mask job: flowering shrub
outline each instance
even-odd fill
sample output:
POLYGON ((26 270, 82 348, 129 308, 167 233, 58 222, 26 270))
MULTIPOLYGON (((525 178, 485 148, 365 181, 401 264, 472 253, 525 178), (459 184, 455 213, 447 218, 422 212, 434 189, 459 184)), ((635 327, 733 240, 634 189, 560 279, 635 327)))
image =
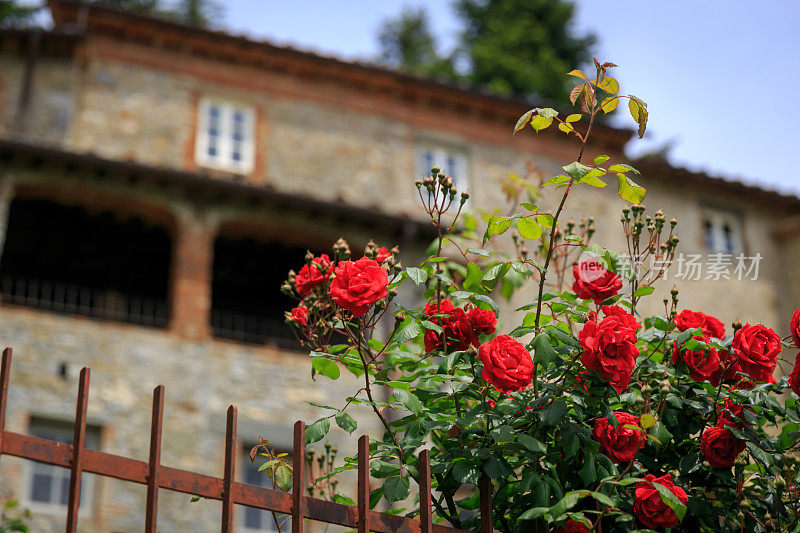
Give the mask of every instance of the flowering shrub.
MULTIPOLYGON (((344 367, 364 382, 360 389, 337 405, 319 405, 331 413, 306 427, 307 442, 322 440, 334 423, 351 434, 358 426, 349 411, 360 404, 369 407, 383 426, 383 434, 370 444, 372 476, 383 481, 370 495, 370 504, 405 501, 411 516, 417 512, 409 496, 418 474, 416 453, 430 447, 436 518, 461 528, 478 529, 476 486, 482 478, 491 480, 494 527, 502 531, 618 531, 671 528, 682 531, 788 531, 800 521, 798 449, 800 445, 800 358, 788 379, 773 377, 780 352, 800 348, 800 309, 790 320, 791 335, 784 339, 766 325, 733 323, 729 331, 719 319, 697 310, 681 309, 677 287, 665 296, 663 314, 642 317, 637 306, 669 267, 678 244, 677 223, 658 211, 650 216, 642 204, 646 191, 631 179, 638 171, 601 155, 584 164, 584 149, 598 114, 612 112, 625 99, 642 136, 649 115, 645 103, 633 96, 619 94, 619 84, 607 73, 615 64, 595 62, 595 74, 569 73, 580 81, 570 95, 583 112, 560 117, 554 109, 533 109, 520 118, 515 133, 529 126, 538 132, 553 125, 579 142, 578 158, 540 186, 564 191, 555 212, 533 205, 539 188, 517 179, 518 191, 508 194, 523 212, 508 216, 484 214, 485 232, 477 233, 479 219, 461 212, 469 193, 455 190, 452 178, 437 166, 415 183, 423 207, 438 233, 429 256, 417 267, 402 268, 396 250, 369 243, 356 261, 346 241, 337 241, 331 257, 307 255, 307 263, 282 286, 300 302, 286 317, 301 340, 311 347, 312 375, 336 380, 344 367), (607 178, 616 179, 618 195, 630 205, 621 212, 629 259, 590 241, 595 229, 593 219, 565 223, 559 219, 570 192, 580 187, 605 187, 607 178), (537 286, 536 296, 503 319, 520 325, 499 327, 497 298, 509 296, 528 279, 537 286), (399 285, 417 285, 426 299, 421 310, 405 308, 394 301, 399 285), (514 253, 491 252, 492 242, 510 233, 514 253), (519 202, 519 191, 529 191, 531 202, 519 202), (445 249, 456 250, 458 261, 442 254, 445 249), (382 320, 388 335, 375 331, 382 320)), ((350 457, 324 477, 356 467, 350 457)))

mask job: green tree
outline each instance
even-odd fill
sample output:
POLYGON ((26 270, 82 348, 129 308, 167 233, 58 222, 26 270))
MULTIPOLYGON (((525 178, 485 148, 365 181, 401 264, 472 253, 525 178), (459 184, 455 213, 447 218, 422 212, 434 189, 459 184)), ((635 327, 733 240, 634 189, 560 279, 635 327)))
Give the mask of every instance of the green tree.
POLYGON ((461 45, 470 62, 470 80, 477 85, 482 85, 499 94, 535 97, 565 106, 569 101, 569 90, 562 74, 576 65, 583 65, 591 60, 591 49, 597 38, 593 35, 576 36, 572 28, 575 6, 568 0, 457 0, 456 8, 464 26, 461 38, 461 45))
POLYGON ((381 50, 379 61, 383 64, 392 68, 402 69, 415 75, 455 78, 456 74, 453 64, 453 58, 440 56, 437 52, 437 44, 436 39, 430 28, 430 24, 426 11, 422 8, 413 9, 407 6, 397 18, 386 20, 379 31, 378 39, 381 50))
POLYGON ((179 0, 176 4, 173 12, 178 21, 182 23, 195 26, 208 27, 219 26, 223 13, 223 9, 221 4, 214 0, 179 0))
POLYGON ((14 0, 0 0, 0 28, 17 28, 35 26, 35 16, 42 6, 36 5, 22 5, 18 2, 14 0))
POLYGON ((147 14, 161 14, 159 0, 96 0, 94 3, 107 6, 147 14))

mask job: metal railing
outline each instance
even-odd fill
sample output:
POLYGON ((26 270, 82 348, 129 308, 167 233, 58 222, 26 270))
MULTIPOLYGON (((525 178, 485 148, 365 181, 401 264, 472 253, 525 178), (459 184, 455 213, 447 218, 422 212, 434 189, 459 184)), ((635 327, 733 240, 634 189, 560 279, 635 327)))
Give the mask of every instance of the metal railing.
POLYGON ((161 328, 166 327, 168 319, 167 305, 166 301, 148 297, 123 294, 115 291, 55 282, 5 276, 0 283, 0 291, 3 303, 47 310, 60 313, 77 315, 161 328))
MULTIPOLYGON (((305 425, 301 420, 294 424, 292 494, 235 481, 237 453, 237 407, 228 407, 225 443, 224 476, 219 478, 161 465, 161 450, 164 402, 164 385, 155 387, 152 406, 149 460, 143 461, 85 448, 86 421, 89 392, 90 368, 84 367, 80 372, 74 429, 73 445, 4 430, 11 369, 12 351, 7 347, 2 356, 0 371, 0 458, 3 454, 70 469, 66 533, 77 532, 82 473, 86 472, 148 486, 145 512, 145 532, 150 533, 157 531, 159 489, 166 489, 220 501, 222 506, 221 532, 234 532, 234 504, 292 515, 291 533, 303 533, 305 519, 356 528, 359 533, 380 532, 461 533, 465 531, 432 522, 430 450, 423 450, 418 457, 420 511, 418 520, 369 510, 369 436, 361 436, 358 441, 357 506, 351 506, 311 497, 305 495, 305 425)), ((492 533, 491 486, 488 477, 482 476, 480 484, 481 533, 492 533)))

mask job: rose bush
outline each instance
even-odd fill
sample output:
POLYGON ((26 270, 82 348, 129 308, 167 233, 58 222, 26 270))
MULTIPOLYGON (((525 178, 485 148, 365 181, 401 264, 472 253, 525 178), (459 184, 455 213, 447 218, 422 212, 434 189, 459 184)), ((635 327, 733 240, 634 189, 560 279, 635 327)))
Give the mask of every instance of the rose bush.
MULTIPOLYGON (((787 378, 776 372, 780 361, 789 372, 786 352, 799 348, 800 309, 788 321, 788 336, 783 340, 767 325, 724 322, 699 310, 682 309, 678 287, 666 291, 658 284, 673 260, 678 243, 677 222, 658 211, 649 215, 642 204, 646 191, 634 182, 635 168, 602 155, 582 159, 592 124, 600 113, 610 113, 623 98, 643 135, 648 116, 646 104, 634 96, 620 94, 618 82, 608 74, 613 64, 596 62, 594 75, 571 71, 578 83, 571 96, 582 112, 562 117, 553 109, 534 109, 523 115, 514 129, 544 130, 553 124, 579 142, 579 157, 540 187, 519 177, 503 188, 520 212, 510 215, 487 212, 477 217, 462 211, 470 194, 455 189, 453 179, 437 166, 415 184, 421 204, 438 234, 421 265, 404 268, 397 259, 399 251, 368 243, 357 260, 346 241, 337 241, 331 256, 310 254, 297 274, 291 273, 282 289, 300 302, 286 317, 300 339, 312 349, 312 375, 319 379, 337 379, 344 368, 361 381, 351 396, 314 405, 330 412, 306 427, 307 442, 322 440, 334 424, 351 434, 359 426, 351 414, 356 409, 370 409, 384 429, 370 443, 371 475, 380 481, 369 496, 373 508, 382 498, 413 516, 418 512, 409 491, 419 476, 418 452, 430 448, 435 518, 460 528, 479 529, 477 486, 490 486, 494 528, 506 532, 663 530, 747 532, 790 531, 800 520, 800 401, 800 356, 787 378), (608 178, 617 183, 617 193, 626 202, 621 218, 626 255, 592 242, 595 221, 563 222, 560 214, 573 190, 605 186, 608 178), (509 298, 528 281, 534 286, 515 311, 498 317, 500 298, 509 298), (540 188, 560 190, 561 199, 555 211, 536 206, 540 188), (648 317, 641 314, 640 300, 657 291, 664 311, 648 317), (400 288, 416 289, 421 309, 401 305, 395 298, 400 288)), ((357 467, 352 456, 324 477, 357 467)), ((335 494, 336 502, 354 504, 347 496, 335 494)))

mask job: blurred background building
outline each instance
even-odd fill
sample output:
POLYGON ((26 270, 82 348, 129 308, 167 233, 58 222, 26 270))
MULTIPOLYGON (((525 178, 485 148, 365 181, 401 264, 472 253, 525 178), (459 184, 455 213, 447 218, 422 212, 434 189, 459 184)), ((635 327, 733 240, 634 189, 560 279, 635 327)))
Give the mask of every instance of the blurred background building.
MULTIPOLYGON (((405 263, 420 257, 433 236, 415 199, 414 181, 437 162, 471 193, 471 210, 506 207, 502 185, 509 172, 524 176, 532 163, 550 176, 576 157, 575 145, 558 131, 511 136, 512 125, 531 106, 521 99, 428 79, 417 74, 311 54, 170 20, 68 0, 50 0, 53 29, 3 29, 0 36, 0 337, 16 354, 8 429, 69 441, 77 372, 84 365, 93 367, 88 446, 131 457, 147 458, 151 389, 162 382, 167 392, 162 463, 215 475, 221 474, 226 406, 238 404, 242 455, 261 435, 288 449, 292 422, 318 418, 320 411, 304 401, 328 402, 354 393, 355 380, 311 382, 308 361, 282 320, 292 302, 278 292, 288 270, 302 266, 306 250, 325 251, 342 235, 359 249, 370 239, 390 247, 399 243, 405 263)), ((679 220, 682 252, 698 256, 705 270, 679 279, 682 307, 700 308, 725 320, 762 321, 782 332, 800 297, 800 198, 673 167, 657 157, 637 162, 649 206, 679 220), (736 257, 759 258, 757 269, 737 278, 736 257), (729 262, 726 275, 707 270, 723 258, 729 262)), ((34 531, 61 530, 65 512, 67 473, 4 456, 0 468, 0 491, 18 496, 34 513, 34 531)), ((81 531, 132 531, 142 528, 145 488, 87 476, 81 531)), ((612 249, 625 247, 618 220, 623 203, 610 188, 578 191, 570 200, 569 217, 595 216, 599 240, 612 249)), ((165 492, 159 518, 164 531, 204 531, 218 522, 219 506, 165 492)), ((633 132, 600 124, 588 151, 621 160, 633 132)), ((273 527, 265 515, 241 510, 240 529, 265 532, 273 527)), ((647 311, 656 312, 675 278, 660 283, 647 311)), ((502 305, 508 311, 532 298, 525 289, 502 305)), ((358 431, 377 431, 367 412, 358 431)), ((251 470, 241 469, 242 480, 260 481, 251 470)), ((344 454, 354 452, 354 443, 339 442, 344 454)), ((545 193, 540 205, 552 205, 552 197, 545 193)))

